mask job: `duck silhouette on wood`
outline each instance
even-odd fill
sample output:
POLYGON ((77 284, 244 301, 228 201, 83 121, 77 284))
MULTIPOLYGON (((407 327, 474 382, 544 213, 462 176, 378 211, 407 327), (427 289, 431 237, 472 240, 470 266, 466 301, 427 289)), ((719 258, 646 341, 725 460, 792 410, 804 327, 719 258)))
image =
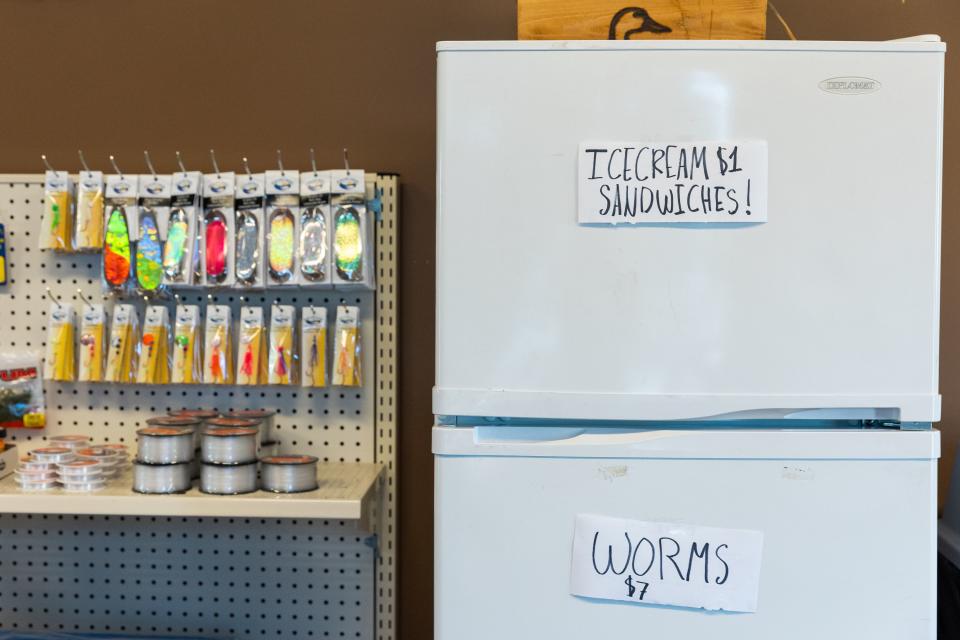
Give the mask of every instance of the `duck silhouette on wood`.
MULTIPOLYGON (((673 30, 668 26, 664 25, 652 18, 646 9, 639 7, 625 7, 616 12, 610 22, 608 35, 608 39, 613 40, 618 39, 617 34, 618 27, 623 20, 628 19, 635 19, 640 21, 640 25, 633 28, 629 28, 624 31, 622 39, 626 40, 631 39, 632 35, 645 32, 658 34, 671 32, 673 30)), ((631 26, 629 21, 626 26, 631 26)))

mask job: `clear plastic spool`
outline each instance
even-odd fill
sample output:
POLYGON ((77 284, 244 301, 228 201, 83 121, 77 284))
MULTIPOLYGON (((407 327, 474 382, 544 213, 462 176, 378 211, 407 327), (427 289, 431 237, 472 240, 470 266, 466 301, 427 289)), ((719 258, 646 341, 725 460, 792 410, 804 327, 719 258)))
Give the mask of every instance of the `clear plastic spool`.
POLYGON ((203 463, 202 467, 200 486, 202 492, 210 494, 225 495, 233 495, 253 492, 257 490, 257 463, 238 465, 220 465, 203 463))
POLYGON ((272 456, 261 459, 261 486, 264 490, 279 493, 295 493, 314 490, 318 488, 317 477, 317 458, 312 456, 298 455, 290 455, 288 456, 272 456))
POLYGON ((187 491, 191 485, 190 463, 166 464, 147 464, 136 462, 133 465, 133 490, 140 493, 153 494, 167 494, 187 491))
POLYGON ((204 432, 201 442, 201 457, 203 462, 217 464, 244 464, 255 462, 257 458, 257 441, 258 431, 253 428, 209 428, 204 432))
POLYGON ((192 460, 194 449, 194 432, 192 428, 186 427, 148 427, 137 431, 139 437, 137 461, 153 464, 176 464, 192 460))

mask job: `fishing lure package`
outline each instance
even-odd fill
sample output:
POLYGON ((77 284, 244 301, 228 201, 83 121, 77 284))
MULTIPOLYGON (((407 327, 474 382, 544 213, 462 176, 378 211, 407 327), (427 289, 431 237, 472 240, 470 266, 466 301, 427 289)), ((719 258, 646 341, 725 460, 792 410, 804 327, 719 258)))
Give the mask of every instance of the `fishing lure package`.
POLYGON ((299 270, 297 264, 297 243, 299 236, 299 175, 298 171, 282 170, 274 170, 265 172, 266 211, 266 282, 268 286, 290 286, 299 284, 299 270))
POLYGON ((81 171, 78 177, 74 238, 74 248, 78 251, 101 251, 103 238, 104 210, 104 182, 103 173, 99 171, 81 171))
POLYGON ((78 380, 84 382, 101 382, 104 377, 104 363, 106 332, 106 314, 103 304, 84 304, 81 309, 79 352, 78 380))
POLYGON ((224 287, 234 285, 234 259, 235 215, 234 209, 235 187, 235 174, 231 172, 204 174, 203 185, 203 217, 200 223, 202 241, 201 260, 203 284, 208 287, 224 287))
POLYGON ((301 310, 301 319, 300 360, 302 364, 301 386, 308 387, 323 387, 327 385, 326 361, 327 343, 327 310, 323 307, 308 306, 301 310))
POLYGON ((177 305, 175 312, 175 334, 174 332, 172 383, 177 384, 192 384, 200 382, 202 378, 202 372, 201 365, 202 361, 200 333, 200 313, 198 305, 177 305))
POLYGON ((275 385, 290 385, 296 383, 296 366, 294 360, 294 327, 295 307, 291 305, 276 305, 271 306, 268 384, 275 385))
POLYGON ((252 288, 262 288, 264 284, 264 246, 265 240, 264 225, 264 174, 253 174, 244 176, 238 176, 235 193, 236 225, 236 234, 234 251, 235 257, 235 279, 237 287, 252 288))
POLYGON ((39 248, 68 252, 73 249, 72 226, 72 198, 73 184, 69 174, 64 171, 45 171, 43 216, 39 236, 39 248))
POLYGON ((203 382, 207 384, 229 385, 233 383, 233 366, 231 332, 231 314, 230 307, 226 305, 208 305, 204 337, 204 369, 203 382))
POLYGON ((168 287, 189 286, 196 284, 195 273, 200 254, 197 224, 200 209, 201 185, 201 174, 197 172, 180 172, 171 175, 170 203, 164 227, 165 239, 163 251, 163 264, 164 282, 168 287))
POLYGON ((164 288, 163 252, 169 218, 171 198, 171 177, 167 175, 155 175, 148 174, 139 176, 138 203, 138 236, 135 255, 135 270, 137 289, 141 294, 151 296, 161 293, 164 288))
POLYGON ((73 381, 75 377, 75 363, 74 340, 75 312, 72 305, 68 303, 52 302, 48 314, 48 325, 47 342, 44 373, 44 379, 58 381, 73 381))
POLYGON ((336 288, 347 289, 370 289, 374 287, 373 246, 372 225, 369 220, 366 201, 365 173, 361 170, 331 171, 331 210, 332 226, 331 241, 332 263, 332 282, 336 288))
POLYGON ((138 224, 137 208, 138 176, 111 174, 106 177, 104 203, 105 214, 102 257, 102 283, 105 291, 112 293, 122 293, 126 291, 133 267, 134 249, 138 224))
POLYGON ((45 426, 45 408, 43 386, 41 375, 42 363, 38 354, 28 353, 5 352, 0 354, 0 428, 41 428, 45 426))
POLYGON ((337 306, 332 384, 336 386, 362 386, 362 353, 359 312, 358 306, 337 306))
POLYGON ((157 304, 146 307, 144 318, 144 326, 142 336, 140 340, 140 352, 136 380, 139 384, 168 384, 170 380, 171 358, 168 330, 169 322, 168 308, 157 304))
POLYGON ((137 358, 139 350, 138 327, 138 320, 136 311, 133 305, 127 304, 118 304, 114 307, 107 353, 107 364, 104 380, 109 382, 126 383, 134 383, 137 370, 137 358))
POLYGON ((267 381, 266 332, 263 310, 261 307, 241 307, 237 362, 238 368, 236 380, 238 385, 258 385, 263 384, 267 381))
POLYGON ((330 231, 330 171, 314 171, 300 173, 300 207, 297 252, 301 286, 312 286, 325 287, 331 284, 329 239, 330 231))

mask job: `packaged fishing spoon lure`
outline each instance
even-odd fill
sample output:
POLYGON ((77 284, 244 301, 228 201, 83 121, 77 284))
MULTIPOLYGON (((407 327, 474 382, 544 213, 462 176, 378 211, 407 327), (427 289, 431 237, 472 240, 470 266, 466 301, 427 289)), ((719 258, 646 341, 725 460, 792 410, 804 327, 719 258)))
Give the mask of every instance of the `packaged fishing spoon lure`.
POLYGON ((237 287, 252 288, 262 288, 264 284, 264 250, 265 234, 263 225, 264 217, 264 174, 259 174, 238 175, 235 193, 236 222, 235 257, 235 279, 237 287))
POLYGON ((299 172, 289 170, 272 170, 265 173, 266 208, 267 268, 266 279, 268 286, 296 286, 299 282, 299 271, 297 267, 297 240, 299 236, 299 172))

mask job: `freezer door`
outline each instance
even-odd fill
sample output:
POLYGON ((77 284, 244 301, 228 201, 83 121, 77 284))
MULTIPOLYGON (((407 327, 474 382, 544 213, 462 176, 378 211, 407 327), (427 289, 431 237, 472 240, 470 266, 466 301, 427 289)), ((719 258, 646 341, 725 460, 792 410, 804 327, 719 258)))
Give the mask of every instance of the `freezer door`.
POLYGON ((595 435, 574 444, 570 438, 537 442, 535 435, 494 444, 492 434, 466 434, 477 446, 473 455, 435 434, 435 447, 445 440, 450 452, 436 456, 435 531, 435 640, 501 640, 611 638, 709 638, 713 640, 808 640, 812 638, 870 638, 874 640, 934 640, 936 629, 936 474, 939 432, 805 432, 726 433, 702 432, 619 435, 620 458, 595 435), (582 513, 646 521, 760 531, 764 534, 756 613, 709 612, 699 609, 595 600, 570 595, 570 566, 575 517, 582 513), (850 437, 863 437, 862 453, 851 451, 850 437), (591 446, 605 457, 586 456, 591 446))
POLYGON ((829 417, 846 418, 852 410, 874 410, 882 419, 927 422, 939 420, 938 361, 943 44, 921 41, 894 43, 497 43, 442 47, 438 61, 437 359, 434 413, 441 415, 630 420, 790 417, 804 409, 830 409, 829 417), (768 144, 768 221, 760 224, 579 225, 577 221, 577 146, 588 140, 645 141, 760 140, 768 144))

